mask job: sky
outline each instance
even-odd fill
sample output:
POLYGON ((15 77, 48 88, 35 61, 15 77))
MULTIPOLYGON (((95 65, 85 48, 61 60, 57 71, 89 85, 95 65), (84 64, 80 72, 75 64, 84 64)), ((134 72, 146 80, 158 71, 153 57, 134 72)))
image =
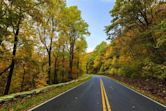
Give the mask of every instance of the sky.
POLYGON ((83 19, 89 24, 89 31, 91 34, 90 36, 86 38, 88 45, 87 52, 89 52, 93 51, 94 48, 103 41, 106 41, 107 37, 106 34, 104 30, 105 29, 104 27, 110 24, 111 18, 109 11, 113 8, 114 2, 116 0, 67 0, 67 5, 70 6, 77 5, 79 10, 81 10, 81 14, 83 19))

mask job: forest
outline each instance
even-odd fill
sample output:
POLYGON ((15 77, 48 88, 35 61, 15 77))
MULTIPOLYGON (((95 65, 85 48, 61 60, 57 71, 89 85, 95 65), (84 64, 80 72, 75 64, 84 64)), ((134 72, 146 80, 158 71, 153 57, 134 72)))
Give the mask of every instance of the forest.
POLYGON ((166 95, 165 91, 166 89, 166 4, 164 1, 152 0, 127 0, 129 1, 121 0, 116 0, 115 4, 113 8, 110 12, 110 14, 113 18, 108 26, 105 27, 105 32, 107 33, 109 42, 103 42, 97 46, 93 52, 88 54, 89 58, 87 61, 87 72, 95 74, 96 73, 104 74, 108 74, 116 77, 117 78, 122 78, 124 81, 129 80, 127 81, 135 80, 128 84, 135 84, 140 85, 141 89, 145 89, 149 91, 154 94, 159 93, 158 95, 163 99, 166 95), (148 84, 148 87, 145 85, 148 84))
POLYGON ((56 110, 61 111, 129 111, 165 111, 166 105, 166 0, 72 0, 0 0, 0 111, 52 111, 56 110))
POLYGON ((119 74, 124 75, 128 77, 149 77, 164 80, 166 81, 166 3, 164 2, 155 3, 154 4, 155 0, 132 0, 128 2, 121 0, 117 0, 115 6, 110 12, 111 16, 113 16, 113 20, 112 20, 110 25, 106 26, 105 30, 109 37, 108 39, 112 42, 111 43, 103 42, 97 46, 93 52, 89 54, 90 58, 88 59, 87 64, 88 72, 91 73, 106 72, 114 74, 119 74))
POLYGON ((103 42, 96 46, 93 52, 86 52, 87 44, 86 38, 90 35, 86 21, 82 18, 81 13, 77 6, 67 6, 66 0, 1 0, 0 3, 0 95, 5 95, 18 92, 27 91, 45 86, 69 81, 77 78, 83 74, 107 74, 128 81, 132 80, 131 84, 135 83, 141 87, 148 85, 143 88, 162 97, 165 97, 166 83, 166 4, 164 1, 154 0, 116 0, 113 9, 110 10, 111 22, 105 27, 105 31, 108 37, 108 42, 103 41, 103 42))
POLYGON ((86 52, 87 43, 85 38, 90 35, 88 28, 88 24, 82 19, 81 15, 81 11, 75 6, 67 6, 65 0, 1 0, 0 3, 0 95, 7 95, 7 94, 30 90, 61 82, 65 82, 76 78, 85 72, 85 61, 81 58, 86 52))

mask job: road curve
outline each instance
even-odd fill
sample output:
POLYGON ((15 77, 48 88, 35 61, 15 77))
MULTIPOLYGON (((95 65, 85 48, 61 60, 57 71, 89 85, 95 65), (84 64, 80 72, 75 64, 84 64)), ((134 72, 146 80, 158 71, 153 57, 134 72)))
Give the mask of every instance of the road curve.
POLYGON ((160 105, 144 97, 129 89, 106 77, 102 76, 93 76, 93 78, 87 82, 81 85, 54 99, 32 110, 33 111, 104 111, 103 107, 103 103, 105 103, 107 110, 110 111, 166 111, 166 107, 160 105), (110 106, 110 110, 109 109, 110 106))

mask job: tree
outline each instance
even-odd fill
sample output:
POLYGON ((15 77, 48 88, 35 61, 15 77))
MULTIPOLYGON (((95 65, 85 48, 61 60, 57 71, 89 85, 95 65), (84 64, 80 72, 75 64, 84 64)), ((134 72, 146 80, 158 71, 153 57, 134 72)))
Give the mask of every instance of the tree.
POLYGON ((38 30, 40 39, 45 48, 48 55, 48 84, 51 84, 52 80, 51 82, 51 71, 52 63, 51 65, 52 60, 52 56, 53 42, 57 42, 56 41, 58 37, 57 38, 57 33, 56 28, 57 30, 57 24, 56 20, 58 16, 59 12, 60 14, 63 7, 64 8, 65 5, 63 0, 52 0, 46 3, 46 5, 47 9, 46 7, 44 14, 47 16, 44 17, 45 21, 43 28, 39 27, 38 30), (55 8, 56 6, 56 10, 55 8))
POLYGON ((27 16, 30 16, 37 13, 33 13, 38 10, 39 9, 37 9, 35 4, 39 2, 37 1, 38 2, 32 1, 26 1, 18 0, 16 1, 5 1, 7 2, 6 4, 8 7, 7 12, 8 10, 7 20, 11 26, 10 28, 12 29, 13 37, 14 39, 13 44, 13 48, 12 57, 13 55, 11 62, 10 66, 9 66, 10 68, 8 76, 6 85, 4 93, 4 95, 8 94, 9 92, 11 82, 14 69, 15 65, 15 59, 17 50, 18 40, 19 42, 18 38, 20 31, 22 22, 26 19, 27 16))
POLYGON ((82 20, 80 11, 78 10, 76 6, 70 6, 72 7, 67 7, 60 16, 60 18, 67 18, 63 20, 62 20, 60 25, 60 29, 58 30, 64 30, 67 36, 68 36, 69 50, 69 77, 67 78, 72 79, 73 79, 72 75, 73 71, 73 66, 75 45, 77 40, 78 40, 86 35, 90 34, 89 33, 87 27, 88 29, 88 24, 83 20, 82 20))
POLYGON ((82 71, 83 73, 83 69, 80 69, 84 67, 83 66, 81 68, 80 64, 81 66, 81 62, 82 62, 82 64, 82 65, 86 63, 83 62, 85 61, 81 61, 82 60, 80 59, 85 57, 83 57, 84 55, 87 47, 87 43, 85 39, 84 38, 77 41, 76 42, 75 56, 77 57, 75 57, 76 61, 75 59, 76 63, 77 73, 77 77, 79 77, 79 75, 82 71))

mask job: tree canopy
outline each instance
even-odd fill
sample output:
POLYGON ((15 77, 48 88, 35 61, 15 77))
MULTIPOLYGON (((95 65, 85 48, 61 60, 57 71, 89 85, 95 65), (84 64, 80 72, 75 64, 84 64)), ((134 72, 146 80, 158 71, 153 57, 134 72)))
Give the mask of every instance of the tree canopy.
POLYGON ((65 0, 5 0, 1 0, 0 3, 0 67, 0 95, 4 94, 4 95, 15 92, 30 90, 38 87, 42 87, 50 84, 54 84, 60 82, 64 82, 69 80, 74 79, 83 74, 83 70, 81 57, 85 52, 87 45, 85 38, 89 35, 88 28, 88 24, 82 19, 81 15, 81 11, 75 6, 68 7, 65 0))
POLYGON ((116 74, 129 77, 134 77, 153 78, 157 79, 166 80, 166 45, 165 38, 166 40, 165 32, 166 28, 164 24, 166 20, 166 3, 161 1, 155 0, 116 0, 115 4, 113 8, 110 12, 110 14, 113 18, 110 24, 104 28, 111 43, 103 47, 103 43, 96 47, 91 57, 87 63, 90 64, 88 69, 89 69, 91 73, 97 72, 106 73, 116 74), (96 72, 95 67, 97 70, 96 72))

